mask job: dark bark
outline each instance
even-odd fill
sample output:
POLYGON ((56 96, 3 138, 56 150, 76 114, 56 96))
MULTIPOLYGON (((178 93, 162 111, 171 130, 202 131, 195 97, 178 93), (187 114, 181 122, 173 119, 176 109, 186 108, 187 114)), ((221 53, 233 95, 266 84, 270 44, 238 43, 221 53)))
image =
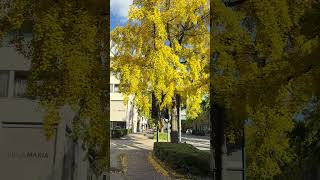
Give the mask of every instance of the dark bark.
MULTIPOLYGON (((211 128, 210 135, 210 149, 212 160, 212 166, 213 176, 215 180, 223 180, 223 162, 224 146, 225 142, 224 133, 225 109, 224 106, 220 104, 216 101, 217 99, 217 95, 215 91, 213 82, 212 80, 215 74, 215 64, 216 58, 214 58, 217 52, 212 51, 214 47, 213 41, 210 41, 210 69, 211 74, 210 83, 210 124, 211 128)), ((214 10, 212 7, 210 10, 211 17, 210 15, 210 26, 213 30, 213 18, 214 10)), ((210 32, 210 38, 214 37, 213 36, 213 31, 210 32)), ((213 7, 213 1, 209 4, 213 7)), ((243 1, 239 0, 238 3, 243 1)))
POLYGON ((103 85, 102 90, 104 92, 101 97, 101 103, 103 116, 104 118, 103 125, 105 128, 105 136, 102 149, 101 150, 99 155, 104 156, 106 156, 108 162, 106 166, 105 172, 107 172, 107 177, 105 177, 109 180, 110 178, 109 171, 110 173, 110 90, 109 86, 110 82, 110 47, 109 49, 110 43, 110 33, 109 28, 110 30, 109 15, 110 15, 109 8, 110 4, 106 3, 100 16, 100 20, 99 33, 101 33, 101 57, 100 55, 103 78, 102 77, 103 85))
POLYGON ((181 122, 180 117, 181 119, 180 115, 181 111, 180 113, 181 100, 181 96, 179 95, 177 95, 177 104, 176 109, 177 107, 177 113, 178 127, 178 142, 181 143, 181 138, 180 140, 181 132, 181 122))
MULTIPOLYGON (((210 92, 209 90, 210 96, 210 114, 209 112, 210 120, 209 118, 210 124, 210 154, 211 154, 210 158, 211 172, 212 170, 211 174, 214 180, 214 174, 215 168, 214 157, 215 153, 214 152, 214 129, 213 131, 214 125, 213 113, 214 111, 212 110, 214 99, 213 95, 214 90, 214 86, 212 82, 214 70, 214 53, 213 51, 214 45, 212 40, 213 36, 213 31, 210 31, 210 73, 210 92)), ((212 1, 210 1, 210 29, 214 28, 213 27, 213 20, 214 8, 211 8, 214 6, 214 2, 212 1)))
POLYGON ((160 113, 159 108, 160 110, 159 104, 153 92, 152 94, 152 109, 151 116, 155 121, 155 122, 157 129, 157 143, 159 140, 159 135, 158 137, 159 127, 160 117, 160 113))
POLYGON ((171 139, 171 143, 177 143, 179 142, 178 133, 178 119, 177 114, 178 116, 177 111, 177 95, 175 95, 172 100, 171 118, 171 131, 170 135, 171 139))
POLYGON ((238 6, 244 3, 245 2, 247 1, 245 0, 236 0, 232 1, 228 0, 230 1, 224 1, 225 6, 229 7, 233 7, 238 6))
POLYGON ((211 146, 214 150, 214 154, 213 155, 215 162, 215 179, 218 180, 222 180, 223 178, 223 170, 224 172, 223 160, 225 141, 224 131, 225 113, 225 109, 223 106, 216 103, 212 103, 211 109, 212 113, 211 113, 213 118, 211 118, 212 128, 212 132, 213 130, 211 137, 213 137, 212 141, 211 142, 211 146))

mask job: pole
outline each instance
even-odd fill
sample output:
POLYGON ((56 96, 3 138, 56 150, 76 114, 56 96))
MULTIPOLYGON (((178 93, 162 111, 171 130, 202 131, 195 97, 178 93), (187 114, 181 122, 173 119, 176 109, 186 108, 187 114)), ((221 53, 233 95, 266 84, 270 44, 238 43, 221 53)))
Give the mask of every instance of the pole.
POLYGON ((179 102, 179 142, 180 144, 182 142, 181 137, 182 139, 181 128, 182 130, 181 125, 181 107, 179 102))
POLYGON ((242 179, 245 180, 246 180, 246 163, 245 148, 245 128, 243 127, 242 142, 242 166, 243 170, 242 179))
POLYGON ((169 142, 170 129, 169 126, 169 119, 167 122, 167 142, 169 142))
MULTIPOLYGON (((169 141, 171 130, 171 126, 170 121, 171 123, 171 118, 172 118, 170 114, 170 111, 168 114, 168 124, 167 122, 168 127, 167 125, 168 129, 167 131, 168 133, 167 137, 168 141, 169 141), (169 128, 169 123, 170 125, 170 126, 169 128)), ((171 138, 170 141, 171 143, 171 138)))
POLYGON ((155 142, 159 142, 159 122, 157 122, 157 141, 155 142))

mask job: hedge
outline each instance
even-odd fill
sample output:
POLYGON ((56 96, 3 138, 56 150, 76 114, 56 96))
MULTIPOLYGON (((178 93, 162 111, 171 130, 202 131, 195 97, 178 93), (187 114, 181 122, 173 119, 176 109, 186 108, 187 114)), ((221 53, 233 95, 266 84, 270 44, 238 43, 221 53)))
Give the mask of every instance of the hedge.
POLYGON ((114 138, 119 138, 124 136, 128 134, 128 130, 126 129, 114 129, 112 130, 111 131, 111 137, 114 138))
POLYGON ((210 176, 210 152, 206 151, 199 150, 190 144, 182 143, 154 142, 154 155, 159 159, 164 162, 173 169, 180 173, 189 174, 197 176, 203 176, 207 177, 210 176))

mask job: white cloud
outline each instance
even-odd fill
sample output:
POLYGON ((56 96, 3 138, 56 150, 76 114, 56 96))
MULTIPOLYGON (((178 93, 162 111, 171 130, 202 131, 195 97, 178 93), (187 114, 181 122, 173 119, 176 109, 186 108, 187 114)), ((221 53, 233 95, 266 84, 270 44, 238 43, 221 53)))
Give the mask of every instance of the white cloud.
POLYGON ((111 0, 110 3, 111 10, 111 14, 117 17, 123 18, 127 18, 128 14, 129 7, 132 3, 132 0, 111 0))

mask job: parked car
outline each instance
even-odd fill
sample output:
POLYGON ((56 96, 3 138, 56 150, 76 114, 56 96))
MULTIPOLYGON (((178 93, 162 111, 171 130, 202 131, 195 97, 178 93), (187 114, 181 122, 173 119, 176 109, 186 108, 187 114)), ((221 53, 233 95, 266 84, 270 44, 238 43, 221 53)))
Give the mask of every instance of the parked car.
POLYGON ((186 134, 192 134, 192 129, 187 129, 186 132, 186 134))
POLYGON ((120 138, 127 135, 128 133, 128 129, 122 128, 118 126, 115 126, 117 127, 113 127, 115 128, 111 130, 111 138, 120 138))
POLYGON ((148 129, 146 132, 146 133, 151 134, 155 133, 154 132, 154 130, 152 129, 148 129))
POLYGON ((205 131, 203 130, 196 130, 192 131, 193 136, 194 135, 201 136, 205 136, 205 131))

